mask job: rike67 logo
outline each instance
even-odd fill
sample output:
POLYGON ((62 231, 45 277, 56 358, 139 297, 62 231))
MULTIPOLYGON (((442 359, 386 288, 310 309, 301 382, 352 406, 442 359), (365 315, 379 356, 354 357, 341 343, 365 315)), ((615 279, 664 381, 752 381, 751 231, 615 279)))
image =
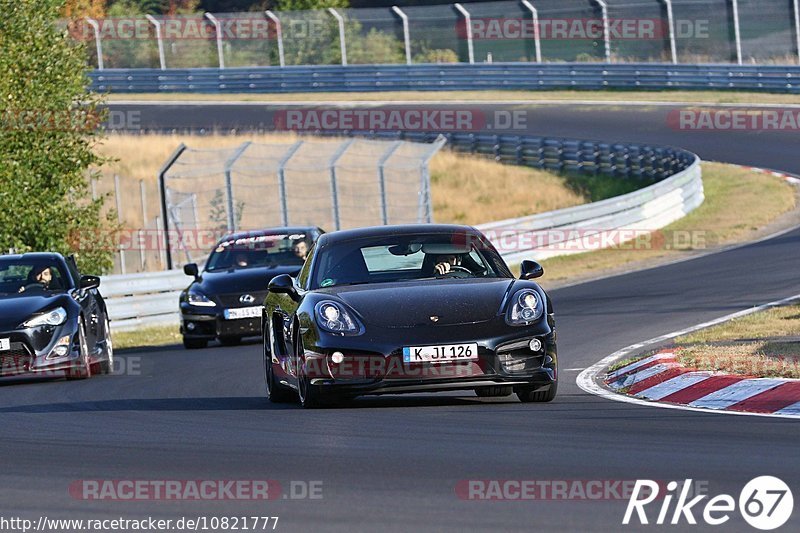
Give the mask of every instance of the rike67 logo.
POLYGON ((695 514, 699 514, 707 525, 721 525, 726 523, 737 509, 747 523, 753 527, 762 530, 773 530, 785 524, 791 516, 793 508, 793 497, 790 488, 781 479, 771 476, 760 476, 749 481, 744 487, 738 497, 738 503, 732 495, 722 494, 712 497, 704 502, 708 495, 691 495, 692 479, 685 480, 682 485, 675 481, 668 482, 665 491, 659 491, 665 487, 653 480, 637 480, 630 498, 622 523, 627 525, 632 523, 649 524, 652 516, 648 517, 645 507, 657 500, 661 503, 655 523, 660 525, 667 524, 680 525, 684 519, 687 524, 695 525, 698 523, 695 514))

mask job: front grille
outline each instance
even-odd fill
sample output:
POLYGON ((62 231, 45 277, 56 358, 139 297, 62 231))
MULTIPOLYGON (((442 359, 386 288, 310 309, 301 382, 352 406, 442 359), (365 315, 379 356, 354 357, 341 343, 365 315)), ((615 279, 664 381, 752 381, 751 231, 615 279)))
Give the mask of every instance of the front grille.
POLYGON ((242 292, 222 294, 218 295, 217 298, 220 304, 224 307, 228 308, 243 307, 247 307, 259 305, 262 305, 269 291, 242 291, 242 292), (254 297, 254 301, 251 303, 243 303, 239 300, 241 296, 245 295, 246 293, 254 297))
POLYGON ((32 360, 31 353, 26 344, 21 342, 12 342, 10 345, 10 350, 0 352, 0 373, 5 374, 10 374, 26 372, 30 369, 30 365, 32 360))

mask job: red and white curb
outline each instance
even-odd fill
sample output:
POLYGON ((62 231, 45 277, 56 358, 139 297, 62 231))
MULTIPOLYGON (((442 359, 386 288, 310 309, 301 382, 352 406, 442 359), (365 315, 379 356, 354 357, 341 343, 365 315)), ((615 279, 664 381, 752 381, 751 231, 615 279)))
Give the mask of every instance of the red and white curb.
POLYGON ((781 178, 794 185, 800 185, 800 177, 790 174, 783 172, 775 171, 758 167, 745 166, 741 165, 731 165, 733 166, 754 172, 759 173, 770 175, 774 177, 781 178))
POLYGON ((663 402, 699 408, 740 412, 778 414, 783 416, 800 418, 800 379, 759 378, 690 369, 680 364, 673 352, 665 351, 655 355, 641 359, 607 374, 604 382, 612 390, 645 400, 663 402))
POLYGON ((747 309, 623 348, 582 371, 576 379, 577 386, 586 392, 614 401, 670 409, 737 415, 800 418, 800 396, 791 396, 800 394, 800 380, 761 378, 750 378, 684 368, 677 361, 671 352, 660 352, 653 356, 636 361, 611 373, 606 370, 618 362, 632 357, 650 347, 655 348, 677 337, 684 335, 773 307, 784 305, 800 300, 800 294, 747 309), (625 386, 627 394, 617 392, 625 386), (619 384, 615 389, 610 383, 619 384))

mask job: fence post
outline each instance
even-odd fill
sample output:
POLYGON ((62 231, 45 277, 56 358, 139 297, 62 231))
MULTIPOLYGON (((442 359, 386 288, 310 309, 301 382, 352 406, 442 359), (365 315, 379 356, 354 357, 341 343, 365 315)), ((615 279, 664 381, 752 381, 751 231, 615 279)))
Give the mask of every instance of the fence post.
POLYGON ((404 44, 406 59, 406 64, 410 65, 412 62, 411 56, 410 39, 410 34, 409 29, 408 18, 406 14, 397 6, 392 7, 393 12, 397 14, 401 18, 403 29, 404 40, 404 44))
POLYGON ((96 49, 98 65, 98 70, 104 70, 104 65, 102 47, 102 42, 99 25, 95 19, 91 18, 86 18, 87 23, 92 27, 94 32, 96 49))
POLYGON ((166 68, 163 40, 161 29, 161 23, 150 14, 145 15, 146 19, 154 25, 156 32, 157 43, 159 55, 160 66, 161 70, 165 70, 166 68))
POLYGON ((738 5, 738 0, 732 0, 733 17, 734 27, 735 44, 736 50, 737 64, 741 65, 743 62, 741 41, 740 24, 738 5))
POLYGON ((228 231, 232 232, 236 231, 235 201, 231 175, 233 165, 252 143, 251 141, 246 141, 236 149, 229 159, 226 161, 224 170, 228 211, 227 215, 228 231))
POLYGON ((346 43, 344 21, 343 17, 333 8, 329 6, 328 10, 331 15, 337 20, 339 30, 339 34, 341 57, 341 63, 343 66, 347 66, 347 58, 346 43))
MULTIPOLYGON (((147 216, 146 199, 146 189, 144 180, 139 179, 140 189, 140 196, 142 212, 142 228, 140 228, 140 237, 143 230, 145 233, 145 239, 140 238, 139 243, 141 247, 143 242, 145 243, 150 241, 146 237, 147 216)), ((145 254, 146 248, 141 248, 140 248, 140 265, 143 272, 146 268, 146 259, 145 254)))
MULTIPOLYGON (((114 177, 115 195, 117 215, 118 224, 122 225, 122 205, 119 174, 115 174, 114 177)), ((122 274, 126 274, 125 250, 121 247, 118 249, 120 261, 120 269, 122 274)))
MULTIPOLYGON (((167 270, 167 264, 165 252, 161 247, 162 242, 161 244, 160 240, 157 240, 158 254, 162 269, 163 270, 167 270)), ((156 224, 156 228, 157 234, 163 231, 163 226, 162 219, 161 215, 157 215, 155 220, 156 224)))
POLYGON ((661 0, 665 3, 667 11, 668 27, 668 34, 670 45, 671 59, 673 64, 678 64, 677 54, 676 35, 675 31, 674 16, 672 0, 661 0))
POLYGON ((220 69, 224 69, 225 67, 224 61, 223 44, 222 27, 220 21, 212 14, 207 11, 204 15, 207 19, 213 23, 215 27, 216 39, 217 50, 218 54, 218 64, 220 69))
POLYGON ((279 64, 282 68, 285 66, 284 49, 283 45, 282 26, 280 19, 270 10, 265 11, 266 16, 274 22, 276 27, 276 35, 278 43, 279 64))
POLYGON ((533 29, 536 63, 542 63, 540 28, 539 25, 538 10, 533 6, 529 0, 522 0, 522 4, 531 12, 533 25, 533 29))
POLYGON ((278 166, 279 197, 281 209, 281 226, 288 226, 288 207, 286 191, 286 184, 285 169, 286 165, 293 156, 299 149, 305 141, 299 140, 291 146, 279 161, 278 166))
POLYGON ((418 217, 418 222, 432 223, 433 219, 431 195, 431 187, 429 165, 431 158, 446 144, 447 140, 445 136, 440 134, 431 145, 431 149, 425 156, 422 161, 421 172, 421 193, 419 198, 418 217))
POLYGON ((454 7, 464 16, 467 38, 468 53, 469 63, 472 64, 474 63, 474 52, 472 31, 471 22, 471 16, 469 12, 459 3, 455 3, 454 7))
POLYGON ((349 139, 341 144, 334 153, 330 159, 329 164, 331 175, 331 184, 332 206, 333 216, 335 229, 337 230, 341 229, 338 195, 338 189, 336 167, 338 160, 343 156, 346 151, 355 141, 355 139, 349 139))
POLYGON ((611 62, 610 28, 609 25, 608 8, 607 3, 603 0, 594 0, 601 9, 603 24, 603 33, 606 62, 611 62))
POLYGON ((161 206, 161 214, 163 221, 163 231, 165 250, 165 260, 167 270, 171 270, 173 266, 169 235, 169 218, 167 202, 166 185, 165 181, 166 174, 182 154, 187 148, 185 144, 181 143, 163 165, 159 171, 158 177, 161 206))
POLYGON ((402 144, 402 141, 398 141, 393 142, 380 158, 378 162, 379 176, 379 185, 381 208, 381 218, 383 226, 388 224, 388 218, 387 199, 385 183, 385 165, 388 160, 402 144))
POLYGON ((798 58, 798 62, 800 65, 800 0, 793 0, 794 14, 794 19, 796 38, 796 42, 798 58))

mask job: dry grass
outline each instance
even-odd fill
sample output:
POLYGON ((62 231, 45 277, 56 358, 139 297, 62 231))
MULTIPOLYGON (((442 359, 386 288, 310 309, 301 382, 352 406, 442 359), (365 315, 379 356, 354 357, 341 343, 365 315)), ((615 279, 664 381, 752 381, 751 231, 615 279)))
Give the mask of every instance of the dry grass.
POLYGON ((205 94, 183 93, 109 94, 108 101, 217 101, 298 102, 342 101, 445 101, 464 100, 498 102, 513 100, 536 101, 575 101, 582 100, 620 102, 691 102, 745 104, 797 104, 797 95, 756 92, 708 91, 543 91, 492 90, 494 91, 429 91, 348 93, 334 92, 321 94, 316 93, 260 94, 205 94))
POLYGON ((682 344, 727 341, 765 339, 777 337, 796 336, 800 337, 800 305, 791 305, 787 306, 776 307, 735 319, 713 327, 702 330, 677 338, 676 343, 682 344))
POLYGON ((679 361, 687 367, 703 370, 716 371, 748 376, 765 377, 800 378, 800 343, 755 342, 730 345, 723 345, 703 344, 677 348, 676 354, 679 361))
POLYGON ((679 259, 699 250, 752 240, 759 231, 795 206, 795 190, 788 183, 771 176, 720 163, 703 163, 703 178, 706 198, 704 203, 690 214, 663 229, 662 233, 670 247, 660 246, 643 246, 632 249, 619 249, 611 248, 580 254, 552 258, 542 262, 546 272, 545 283, 580 280, 607 273, 635 269, 657 261, 679 259), (687 244, 681 245, 681 241, 688 236, 687 244))
POLYGON ((581 204, 587 200, 567 186, 564 178, 548 172, 517 166, 502 164, 482 157, 466 155, 443 150, 430 163, 434 215, 436 222, 467 224, 471 225, 523 216, 581 204))
MULTIPOLYGON (((460 154, 444 150, 436 155, 431 162, 432 197, 434 204, 434 217, 437 222, 475 224, 531 214, 585 203, 586 199, 568 187, 565 179, 551 173, 523 167, 499 164, 485 158, 460 154)), ((289 142, 297 138, 291 134, 238 136, 227 135, 193 136, 145 135, 138 136, 110 135, 99 148, 101 153, 118 160, 106 168, 104 178, 96 185, 99 193, 112 192, 114 187, 113 174, 121 176, 122 204, 122 218, 131 227, 141 227, 142 220, 139 187, 139 180, 145 181, 149 216, 156 216, 158 208, 157 172, 162 164, 182 141, 193 148, 210 149, 232 148, 247 140, 258 142, 289 142)))

